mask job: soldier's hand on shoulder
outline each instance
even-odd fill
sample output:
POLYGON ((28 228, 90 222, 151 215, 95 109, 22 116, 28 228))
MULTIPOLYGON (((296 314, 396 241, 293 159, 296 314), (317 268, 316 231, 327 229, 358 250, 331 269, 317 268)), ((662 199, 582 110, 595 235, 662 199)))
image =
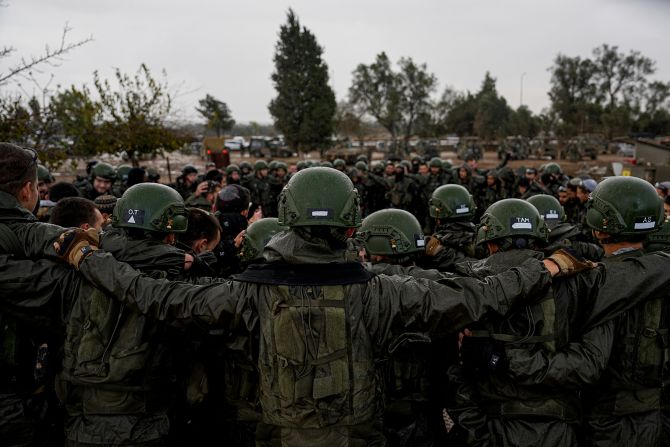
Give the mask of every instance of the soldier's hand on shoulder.
POLYGON ((78 269, 82 261, 95 250, 98 250, 99 242, 99 233, 93 228, 86 230, 75 228, 62 233, 53 246, 59 258, 78 269))
POLYGON ((561 249, 556 251, 550 256, 544 260, 545 266, 549 269, 553 276, 566 276, 574 274, 597 267, 597 263, 588 260, 578 255, 575 251, 567 249, 561 249), (548 262, 553 263, 555 267, 548 266, 548 262), (557 274, 553 272, 557 270, 557 274))
POLYGON ((438 238, 434 236, 429 236, 427 239, 425 251, 427 256, 433 257, 437 255, 444 248, 438 238))

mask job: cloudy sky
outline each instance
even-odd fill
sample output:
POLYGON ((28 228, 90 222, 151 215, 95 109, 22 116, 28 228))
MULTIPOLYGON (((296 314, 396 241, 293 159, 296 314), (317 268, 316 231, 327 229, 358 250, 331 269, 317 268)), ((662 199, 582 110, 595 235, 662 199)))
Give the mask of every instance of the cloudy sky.
MULTIPOLYGON (((157 74, 165 68, 169 84, 179 90, 178 106, 185 118, 198 119, 193 106, 208 93, 227 102, 238 122, 271 122, 266 106, 275 93, 269 77, 273 69, 272 58, 279 28, 289 7, 293 8, 303 25, 310 29, 324 48, 324 57, 329 67, 332 85, 339 100, 346 97, 353 69, 360 63, 371 63, 379 52, 385 51, 394 62, 401 57, 412 57, 416 62, 425 63, 438 78, 440 91, 448 85, 460 90, 476 91, 487 69, 498 79, 498 89, 513 107, 519 106, 521 77, 523 73, 523 102, 537 112, 548 106, 549 68, 556 53, 589 56, 593 48, 603 43, 617 45, 624 50, 635 49, 657 61, 656 78, 670 82, 670 0, 404 0, 293 0, 232 1, 226 0, 125 0, 103 1, 79 0, 4 0, 5 7, 0 8, 0 47, 11 46, 17 49, 16 55, 38 54, 46 43, 56 44, 65 23, 72 27, 71 40, 77 40, 92 35, 95 40, 69 54, 61 66, 46 70, 55 74, 54 82, 63 85, 92 83, 92 72, 97 69, 103 77, 111 77, 114 66, 132 73, 144 62, 157 74)), ((0 74, 16 62, 16 58, 0 59, 0 74)), ((4 86, 5 93, 16 86, 4 86)))

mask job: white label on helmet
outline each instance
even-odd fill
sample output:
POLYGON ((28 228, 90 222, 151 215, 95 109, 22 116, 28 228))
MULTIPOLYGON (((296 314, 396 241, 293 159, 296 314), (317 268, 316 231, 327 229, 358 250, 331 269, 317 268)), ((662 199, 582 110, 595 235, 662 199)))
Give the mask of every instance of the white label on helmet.
POLYGON ((555 211, 548 211, 545 217, 547 219, 559 219, 559 214, 555 211))
POLYGON ((327 210, 316 210, 311 212, 312 217, 328 217, 329 213, 327 210))
POLYGON ((423 239, 417 239, 416 242, 416 246, 419 247, 425 247, 425 240, 423 239))
POLYGON ((467 213, 471 210, 466 206, 461 206, 461 207, 456 209, 456 214, 460 214, 467 213))
POLYGON ((656 222, 653 216, 648 216, 650 217, 645 217, 637 218, 635 221, 634 226, 634 230, 643 230, 654 229, 656 225, 656 222))
POLYGON ((513 224, 511 226, 513 230, 527 230, 525 229, 532 230, 532 227, 533 228, 531 220, 528 218, 513 218, 511 223, 513 224))

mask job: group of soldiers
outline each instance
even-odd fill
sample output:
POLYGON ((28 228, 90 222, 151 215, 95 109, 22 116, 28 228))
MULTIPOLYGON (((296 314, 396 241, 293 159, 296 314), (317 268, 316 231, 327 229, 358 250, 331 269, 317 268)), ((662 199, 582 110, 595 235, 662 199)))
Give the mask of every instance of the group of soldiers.
POLYGON ((173 186, 161 184, 140 167, 121 172, 104 163, 91 164, 88 175, 70 188, 55 183, 32 150, 0 142, 0 273, 3 297, 0 307, 0 441, 1 445, 284 445, 288 446, 439 445, 545 446, 668 445, 670 441, 667 395, 670 264, 670 240, 661 189, 637 178, 569 179, 555 163, 517 173, 503 165, 482 174, 471 160, 456 169, 437 159, 347 165, 343 161, 317 166, 276 162, 208 169, 202 177, 188 164, 173 186))

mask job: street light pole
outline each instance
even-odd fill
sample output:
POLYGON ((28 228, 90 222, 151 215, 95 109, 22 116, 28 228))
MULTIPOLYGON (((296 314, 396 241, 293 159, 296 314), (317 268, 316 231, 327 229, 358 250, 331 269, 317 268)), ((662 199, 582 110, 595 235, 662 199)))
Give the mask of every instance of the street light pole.
POLYGON ((520 77, 520 108, 523 104, 523 83, 526 72, 523 72, 520 77))

